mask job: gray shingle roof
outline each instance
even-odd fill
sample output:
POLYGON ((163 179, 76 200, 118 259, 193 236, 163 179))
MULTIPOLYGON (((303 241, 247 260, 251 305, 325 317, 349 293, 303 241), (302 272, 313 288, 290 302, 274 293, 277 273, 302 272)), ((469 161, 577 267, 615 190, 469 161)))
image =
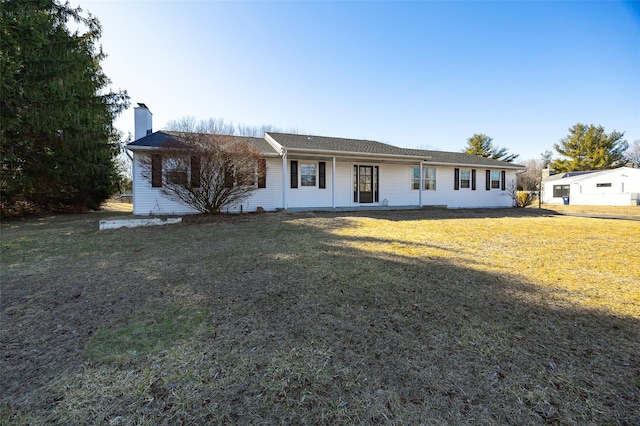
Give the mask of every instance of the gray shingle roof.
MULTIPOLYGON (((452 152, 401 148, 377 141, 295 134, 268 132, 271 137, 290 152, 301 151, 314 151, 340 155, 363 155, 399 157, 435 164, 445 164, 492 167, 500 168, 525 169, 524 166, 463 153, 459 152, 452 152)), ((186 134, 178 132, 166 131, 158 131, 128 144, 129 149, 135 150, 141 148, 158 148, 178 145, 184 141, 186 134)), ((263 138, 240 136, 225 136, 246 142, 255 146, 262 155, 269 156, 278 156, 276 150, 263 138)), ((200 136, 213 138, 220 135, 211 135, 200 134, 200 136)))
POLYGON ((271 132, 267 133, 289 152, 302 151, 325 151, 329 153, 346 154, 367 154, 396 156, 412 158, 436 164, 449 164, 472 165, 492 167, 526 169, 520 165, 458 152, 451 152, 402 148, 376 141, 294 134, 271 132))
MULTIPOLYGON (((128 144, 128 148, 134 150, 140 147, 159 148, 179 145, 185 141, 185 133, 169 131, 158 131, 153 133, 128 144)), ((254 146, 262 155, 269 156, 278 156, 273 147, 264 139, 260 138, 241 136, 223 136, 226 138, 232 138, 235 140, 246 142, 254 146)), ((211 137, 212 141, 221 135, 198 134, 200 136, 207 137, 211 137)))

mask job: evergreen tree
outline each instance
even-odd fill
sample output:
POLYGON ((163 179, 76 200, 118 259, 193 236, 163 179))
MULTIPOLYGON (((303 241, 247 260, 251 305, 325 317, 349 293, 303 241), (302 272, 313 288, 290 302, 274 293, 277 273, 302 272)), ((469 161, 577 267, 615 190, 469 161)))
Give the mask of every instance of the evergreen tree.
POLYGON ((550 167, 557 172, 578 171, 609 169, 623 163, 625 158, 625 151, 628 147, 628 143, 623 138, 625 132, 612 132, 608 135, 602 126, 586 125, 578 123, 569 129, 569 135, 561 140, 559 144, 554 145, 555 150, 561 155, 567 158, 554 160, 550 167))
POLYGON ((512 162, 518 158, 519 154, 509 154, 507 148, 498 147, 493 145, 493 138, 490 137, 484 134, 475 134, 467 140, 467 147, 462 151, 468 154, 477 155, 484 157, 508 162, 512 162))
POLYGON ((97 19, 91 15, 83 16, 80 8, 71 8, 68 3, 60 4, 53 0, 8 0, 0 2, 0 34, 2 38, 2 51, 0 57, 0 140, 3 164, 0 185, 2 208, 10 208, 18 200, 22 199, 46 209, 58 209, 68 207, 97 209, 103 201, 113 193, 117 179, 117 167, 115 159, 119 149, 118 134, 113 127, 113 119, 128 106, 129 100, 125 91, 115 92, 106 89, 110 82, 99 64, 106 57, 98 43, 102 30, 97 19), (85 31, 71 33, 66 25, 72 19, 85 31))

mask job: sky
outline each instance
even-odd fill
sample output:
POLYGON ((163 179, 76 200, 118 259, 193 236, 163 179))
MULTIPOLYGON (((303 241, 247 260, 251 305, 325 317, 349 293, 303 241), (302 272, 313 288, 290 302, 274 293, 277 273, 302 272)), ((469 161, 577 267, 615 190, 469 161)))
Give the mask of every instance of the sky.
POLYGON ((133 106, 144 102, 153 114, 153 131, 163 129, 169 121, 189 116, 199 119, 219 118, 239 124, 254 126, 268 125, 305 134, 375 140, 407 148, 462 151, 472 134, 483 133, 493 138, 493 143, 521 156, 517 160, 539 159, 542 152, 552 149, 576 123, 602 125, 606 132, 622 131, 629 143, 640 138, 640 2, 605 1, 531 2, 512 1, 398 2, 338 1, 324 2, 118 1, 74 0, 70 3, 96 15, 104 29, 100 43, 108 56, 102 64, 114 90, 126 89, 132 104, 114 123, 121 132, 134 134, 133 106))

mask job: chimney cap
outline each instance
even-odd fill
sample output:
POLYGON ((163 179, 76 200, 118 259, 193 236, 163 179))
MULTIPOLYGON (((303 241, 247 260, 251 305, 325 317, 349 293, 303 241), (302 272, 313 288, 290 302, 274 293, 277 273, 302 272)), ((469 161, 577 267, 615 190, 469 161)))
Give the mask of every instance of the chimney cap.
POLYGON ((138 107, 147 109, 149 108, 145 105, 147 104, 142 103, 138 103, 138 107))

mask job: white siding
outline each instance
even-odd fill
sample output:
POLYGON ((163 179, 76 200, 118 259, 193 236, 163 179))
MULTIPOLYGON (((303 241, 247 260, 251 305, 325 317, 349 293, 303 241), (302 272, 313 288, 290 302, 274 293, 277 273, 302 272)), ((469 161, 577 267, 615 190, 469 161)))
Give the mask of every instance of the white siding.
POLYGON ((152 188, 150 180, 141 175, 140 158, 147 155, 133 152, 133 215, 180 214, 197 213, 197 211, 183 204, 169 199, 160 192, 159 188, 152 188))
MULTIPOLYGON (((188 214, 197 213, 197 211, 182 203, 170 199, 162 193, 159 188, 152 188, 150 180, 142 176, 139 161, 140 156, 147 154, 134 153, 133 178, 133 215, 179 214, 188 214)), ((279 158, 268 158, 267 163, 267 171, 266 188, 261 188, 256 190, 242 202, 242 211, 249 212, 261 207, 268 211, 281 207, 282 202, 281 181, 281 164, 279 158)), ((241 212, 240 204, 229 206, 225 211, 232 212, 241 212)))
POLYGON ((291 160, 287 160, 287 165, 286 188, 285 186, 287 204, 286 208, 323 208, 332 207, 332 162, 323 160, 326 164, 325 176, 326 180, 326 187, 322 189, 318 187, 319 182, 317 165, 319 160, 294 159, 293 160, 298 162, 298 188, 291 188, 291 160), (300 184, 300 178, 301 164, 316 164, 316 187, 302 187, 300 184))
MULTIPOLYGON (((455 191, 454 187, 455 167, 441 166, 436 166, 436 190, 423 191, 422 202, 423 206, 441 205, 450 208, 501 207, 513 207, 513 201, 508 192, 501 189, 494 189, 486 190, 485 177, 486 168, 476 168, 476 190, 461 188, 455 191)), ((516 176, 515 171, 511 170, 506 170, 506 185, 515 180, 516 176)), ((470 170, 470 167, 459 167, 457 168, 470 170)), ((497 169, 493 169, 493 171, 502 171, 497 169)))
MULTIPOLYGON (((420 202, 420 191, 411 189, 411 169, 420 165, 367 162, 336 161, 335 188, 333 188, 333 163, 330 159, 326 160, 326 189, 304 187, 291 188, 290 160, 287 160, 287 169, 284 181, 286 186, 283 191, 282 158, 267 158, 267 187, 255 191, 240 204, 231 206, 224 212, 251 212, 260 207, 270 212, 279 208, 319 208, 369 206, 419 206, 421 201, 423 206, 446 206, 450 208, 495 207, 512 207, 512 200, 507 192, 500 189, 485 190, 485 169, 476 169, 476 190, 466 189, 454 190, 454 166, 427 166, 436 168, 436 190, 422 191, 422 198, 420 202), (378 166, 379 170, 379 202, 358 204, 353 201, 353 192, 354 186, 353 171, 354 165, 378 166), (286 191, 286 205, 283 205, 283 195, 286 191)), ((151 187, 149 180, 141 176, 137 162, 138 156, 147 154, 134 153, 134 184, 133 193, 134 215, 196 213, 194 210, 183 204, 170 200, 157 189, 151 187)), ((516 179, 515 171, 506 170, 507 185, 516 179)), ((298 159, 298 168, 302 163, 315 161, 298 159)))
MULTIPOLYGON (((411 190, 411 170, 412 166, 408 164, 402 164, 394 165, 382 164, 380 167, 380 204, 387 200, 389 206, 419 206, 419 190, 411 190)), ((417 163, 414 167, 419 167, 417 163)))
POLYGON ((543 192, 543 202, 549 204, 563 204, 563 198, 553 197, 553 185, 570 185, 569 204, 574 205, 602 205, 623 206, 639 204, 640 182, 640 169, 634 169, 625 167, 596 173, 552 180, 544 183, 543 192), (612 186, 602 186, 608 183, 612 186))
MULTIPOLYGON (((266 158, 267 168, 266 187, 257 189, 253 192, 241 203, 243 212, 254 212, 258 207, 262 207, 265 211, 274 211, 279 208, 282 208, 282 192, 281 188, 282 182, 282 167, 280 158, 266 158)), ((240 204, 236 204, 223 211, 228 212, 241 212, 240 204)))

